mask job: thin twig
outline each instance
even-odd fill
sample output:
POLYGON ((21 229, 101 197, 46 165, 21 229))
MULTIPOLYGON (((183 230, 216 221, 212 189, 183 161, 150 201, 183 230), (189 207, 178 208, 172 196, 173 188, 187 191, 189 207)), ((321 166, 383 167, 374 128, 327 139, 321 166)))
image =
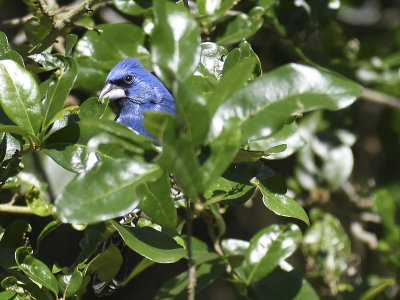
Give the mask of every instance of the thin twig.
POLYGON ((400 109, 400 99, 396 97, 389 95, 379 91, 367 88, 364 88, 362 93, 361 98, 368 101, 378 103, 384 105, 385 105, 398 109, 400 109))
POLYGON ((191 242, 192 232, 193 212, 189 200, 186 200, 186 210, 187 214, 186 219, 186 227, 187 235, 186 240, 188 259, 188 287, 187 285, 188 293, 188 300, 194 300, 195 298, 195 288, 197 283, 196 280, 196 269, 195 262, 193 259, 191 242))
POLYGON ((18 166, 19 163, 18 160, 19 159, 21 155, 19 150, 17 150, 13 155, 9 161, 8 160, 7 166, 3 167, 2 173, 0 177, 0 192, 3 187, 6 181, 9 176, 8 175, 14 167, 18 166))
MULTIPOLYGON (((88 13, 90 14, 93 13, 92 7, 96 4, 102 0, 86 0, 81 2, 81 3, 64 14, 59 18, 55 18, 52 12, 47 9, 48 12, 52 14, 48 18, 53 18, 54 17, 52 29, 45 39, 38 44, 29 51, 29 53, 39 53, 45 50, 51 46, 56 40, 58 36, 63 35, 67 33, 68 29, 72 27, 74 22, 80 18, 83 14, 88 13)), ((45 1, 38 1, 39 6, 42 12, 42 13, 46 15, 46 8, 40 3, 45 1)))
POLYGON ((29 207, 25 206, 18 206, 6 204, 1 204, 0 207, 0 212, 12 213, 27 214, 34 214, 34 213, 29 207))

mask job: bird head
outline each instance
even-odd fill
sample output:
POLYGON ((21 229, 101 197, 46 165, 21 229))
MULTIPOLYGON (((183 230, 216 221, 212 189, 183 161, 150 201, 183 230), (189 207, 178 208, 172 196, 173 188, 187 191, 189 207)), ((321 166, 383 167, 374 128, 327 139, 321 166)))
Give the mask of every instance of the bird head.
POLYGON ((142 134, 149 136, 143 125, 143 111, 165 112, 174 115, 175 113, 175 103, 172 96, 160 80, 150 72, 143 67, 138 60, 131 58, 126 58, 117 64, 108 74, 105 85, 100 94, 99 98, 108 98, 116 103, 120 110, 117 116, 116 121, 128 126, 142 134))

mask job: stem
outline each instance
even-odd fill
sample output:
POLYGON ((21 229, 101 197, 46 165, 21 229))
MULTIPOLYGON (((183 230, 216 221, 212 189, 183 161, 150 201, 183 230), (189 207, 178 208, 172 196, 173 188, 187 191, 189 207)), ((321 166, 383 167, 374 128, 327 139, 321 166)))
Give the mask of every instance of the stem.
POLYGON ((6 181, 11 170, 17 166, 18 166, 19 162, 18 160, 20 156, 20 152, 18 151, 16 151, 13 155, 9 161, 7 165, 4 169, 0 177, 0 191, 1 191, 6 181))
POLYGON ((192 209, 190 205, 190 201, 186 199, 186 209, 187 213, 186 220, 186 227, 187 235, 186 239, 188 258, 188 287, 187 285, 188 293, 188 300, 194 300, 195 298, 196 276, 196 268, 194 260, 193 261, 191 242, 192 230, 193 214, 192 209))
POLYGON ((380 104, 385 105, 398 109, 400 109, 400 99, 396 97, 389 95, 379 91, 367 88, 364 88, 361 97, 365 100, 372 102, 378 103, 380 104))
POLYGON ((34 214, 34 213, 29 207, 25 206, 16 206, 8 204, 1 204, 0 207, 0 212, 12 213, 27 214, 34 214))
POLYGON ((102 0, 84 0, 78 5, 67 12, 60 18, 55 18, 53 12, 49 11, 47 7, 44 3, 44 1, 40 1, 38 2, 41 12, 49 18, 53 20, 53 25, 51 30, 49 34, 38 44, 31 49, 28 53, 39 53, 45 50, 51 46, 56 40, 60 35, 67 33, 68 29, 73 26, 73 22, 79 19, 83 14, 88 13, 92 13, 92 7, 96 4, 102 0))

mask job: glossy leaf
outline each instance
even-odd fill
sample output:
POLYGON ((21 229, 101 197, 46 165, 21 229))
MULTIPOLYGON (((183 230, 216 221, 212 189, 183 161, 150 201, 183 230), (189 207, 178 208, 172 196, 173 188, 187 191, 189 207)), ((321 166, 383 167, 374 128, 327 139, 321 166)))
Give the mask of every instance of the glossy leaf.
POLYGON ((88 268, 88 273, 91 274, 97 273, 98 279, 102 281, 106 281, 107 282, 112 280, 117 274, 121 267, 123 262, 123 258, 117 246, 111 243, 109 247, 100 253, 89 263, 88 268))
MULTIPOLYGON (((180 186, 188 197, 197 198, 203 190, 203 179, 198 159, 194 147, 189 137, 183 133, 177 136, 176 129, 177 125, 175 119, 164 114, 162 115, 152 113, 154 114, 148 114, 149 118, 145 118, 145 125, 147 129, 152 127, 165 129, 161 140, 161 144, 163 148, 162 154, 157 162, 165 171, 172 172, 180 186)), ((150 131, 150 133, 155 133, 155 131, 150 131)))
POLYGON ((65 189, 55 202, 55 211, 60 217, 63 222, 83 224, 93 223, 104 220, 123 215, 131 211, 138 205, 141 200, 136 191, 138 185, 158 178, 160 170, 152 164, 146 162, 142 160, 135 160, 120 159, 118 160, 105 160, 97 163, 89 172, 79 175, 67 185, 65 189), (82 197, 86 198, 84 202, 81 201, 82 197))
POLYGON ((262 70, 261 63, 258 57, 252 48, 250 43, 245 40, 240 42, 239 47, 233 49, 226 58, 223 68, 223 73, 225 73, 237 64, 247 59, 251 58, 256 61, 254 67, 251 77, 249 74, 249 79, 253 79, 262 75, 262 70))
POLYGON ((227 49, 214 43, 210 42, 202 42, 201 45, 201 51, 200 62, 197 69, 195 75, 210 76, 214 77, 218 79, 221 77, 223 68, 224 68, 224 64, 225 60, 229 53, 227 49))
POLYGON ((258 6, 251 9, 248 15, 243 13, 241 13, 227 21, 223 29, 219 30, 217 38, 215 43, 222 45, 229 45, 250 37, 257 32, 257 31, 262 25, 264 20, 263 19, 264 9, 258 6))
POLYGON ((141 199, 140 207, 152 220, 154 222, 164 227, 175 229, 177 221, 177 212, 175 206, 174 200, 171 196, 171 186, 168 175, 169 174, 165 173, 158 179, 156 181, 144 183, 138 186, 137 192, 141 199))
POLYGON ((294 269, 287 271, 277 267, 276 269, 260 281, 251 284, 251 291, 260 299, 266 299, 277 300, 286 299, 301 300, 305 299, 310 300, 320 300, 319 296, 308 281, 301 277, 299 273, 294 269))
POLYGON ((274 147, 277 147, 283 145, 287 146, 282 151, 275 153, 271 153, 263 158, 273 160, 286 158, 302 148, 306 145, 306 140, 302 136, 298 127, 295 122, 289 125, 284 125, 281 129, 272 135, 266 138, 258 139, 249 141, 248 146, 252 151, 265 151, 274 147))
MULTIPOLYGON (((159 290, 154 298, 156 300, 170 300, 187 299, 187 292, 188 278, 187 271, 176 276, 165 283, 159 290)), ((225 271, 226 265, 226 261, 222 259, 216 259, 200 265, 196 269, 196 276, 197 280, 196 287, 196 293, 200 292, 203 289, 211 284, 225 271)))
POLYGON ((278 215, 295 218, 304 221, 308 226, 310 223, 308 217, 306 213, 302 207, 293 199, 285 195, 286 193, 286 187, 285 182, 283 177, 277 174, 269 177, 259 178, 254 178, 251 182, 259 188, 263 196, 263 200, 266 207, 278 215))
POLYGON ((43 229, 40 233, 37 239, 37 243, 35 253, 37 253, 39 249, 40 244, 45 237, 49 234, 57 229, 61 224, 62 223, 58 220, 54 220, 54 221, 49 222, 43 229))
POLYGON ((286 225, 272 225, 260 231, 251 239, 249 248, 246 253, 246 266, 245 270, 246 274, 246 281, 247 285, 263 278, 288 257, 293 254, 296 249, 297 249, 298 243, 301 237, 301 231, 296 224, 290 224, 286 225))
POLYGON ((256 60, 250 57, 251 58, 246 58, 233 66, 227 71, 224 72, 219 83, 218 87, 213 92, 209 94, 207 98, 207 102, 210 112, 214 113, 220 105, 234 93, 242 88, 246 85, 253 70, 256 60))
POLYGON ((103 116, 107 108, 108 103, 108 99, 101 101, 96 97, 90 97, 82 103, 79 107, 79 114, 78 114, 80 119, 89 118, 101 119, 103 116))
POLYGON ((155 69, 156 74, 165 81, 168 82, 172 76, 181 81, 186 80, 196 70, 200 57, 200 31, 197 23, 185 6, 162 0, 155 0, 153 4, 155 16, 155 26, 152 32, 151 49, 152 60, 157 66, 155 69))
POLYGON ((0 63, 0 89, 2 92, 0 95, 0 103, 3 110, 7 115, 15 124, 20 126, 31 134, 36 135, 38 132, 41 124, 42 116, 39 94, 39 90, 37 84, 32 75, 15 62, 11 60, 2 60, 0 63))
POLYGON ((136 25, 123 23, 119 24, 103 24, 96 27, 96 29, 101 30, 101 34, 91 31, 87 31, 83 37, 78 42, 75 48, 75 54, 79 66, 77 84, 84 89, 92 91, 99 91, 103 85, 107 74, 110 69, 121 60, 128 57, 134 57, 146 64, 149 57, 148 50, 143 46, 145 35, 142 29, 136 25))
POLYGON ((184 257, 186 253, 186 250, 176 243, 176 241, 167 235, 150 227, 132 228, 125 227, 112 220, 111 223, 120 234, 127 246, 136 252, 150 260, 160 263, 172 263, 177 261, 184 257))
POLYGON ((0 30, 0 60, 2 60, 9 59, 14 61, 20 65, 20 66, 24 67, 24 63, 22 58, 20 54, 14 50, 10 49, 8 42, 7 36, 2 32, 0 30))
POLYGON ((37 44, 43 40, 50 32, 52 24, 48 17, 43 15, 44 14, 38 14, 38 15, 31 18, 24 23, 24 30, 27 38, 30 43, 34 45, 37 44))
POLYGON ((270 135, 282 126, 286 120, 294 114, 321 108, 333 110, 343 108, 353 103, 361 91, 360 86, 351 81, 326 72, 302 65, 290 64, 279 68, 258 79, 236 93, 220 106, 213 116, 210 137, 215 137, 228 125, 227 120, 232 119, 240 120, 238 125, 243 129, 243 141, 252 138, 258 138, 270 135))
POLYGON ((78 36, 75 34, 67 34, 65 37, 65 56, 69 56, 70 55, 73 48, 76 44, 78 40, 78 36))
POLYGON ((80 271, 76 269, 71 273, 73 274, 64 275, 60 276, 58 280, 60 291, 62 293, 66 296, 63 297, 70 297, 76 293, 80 287, 82 283, 83 279, 83 275, 81 271, 80 271))
POLYGON ((98 120, 94 118, 84 118, 77 122, 69 125, 56 131, 47 138, 44 144, 44 152, 60 165, 68 170, 78 173, 85 172, 92 168, 97 161, 103 159, 115 159, 119 158, 130 157, 134 154, 142 154, 146 151, 153 151, 154 147, 150 139, 135 133, 127 127, 123 125, 110 120, 98 120))
MULTIPOLYGON (((239 126, 233 125, 227 128, 215 139, 210 143, 210 148, 211 154, 206 161, 201 167, 201 171, 203 172, 203 181, 204 179, 203 187, 207 188, 214 183, 217 178, 222 175, 231 163, 235 157, 239 149, 241 138, 241 132, 239 126)), ((231 122, 234 124, 237 122, 231 122)))
POLYGON ((218 2, 217 1, 209 0, 201 0, 197 1, 197 6, 198 12, 201 17, 201 21, 206 24, 210 24, 210 25, 221 18, 225 16, 226 12, 239 2, 239 0, 226 0, 218 2))
POLYGON ((58 290, 58 285, 57 280, 54 276, 50 270, 44 263, 37 259, 32 256, 32 252, 31 248, 27 247, 21 247, 16 250, 15 257, 17 263, 20 269, 28 276, 33 280, 38 283, 42 285, 54 293, 57 298, 58 290))
POLYGON ((81 251, 78 256, 73 265, 75 266, 81 263, 84 263, 90 257, 95 254, 100 245, 104 242, 104 237, 105 227, 104 223, 98 223, 92 224, 87 226, 84 232, 83 236, 79 242, 79 244, 81 251))
POLYGON ((191 141, 194 146, 198 146, 202 144, 207 135, 210 118, 209 112, 206 103, 205 99, 193 91, 184 84, 180 84, 177 92, 176 99, 177 109, 179 112, 179 116, 182 120, 185 127, 185 133, 191 141))
POLYGON ((318 209, 314 209, 310 211, 310 216, 312 223, 310 227, 306 231, 304 235, 302 246, 303 253, 307 256, 310 265, 315 273, 323 277, 326 282, 331 285, 336 283, 344 273, 347 268, 347 264, 350 259, 351 251, 350 239, 337 218, 330 214, 324 212, 318 209))
POLYGON ((15 257, 15 252, 17 248, 22 246, 24 242, 24 237, 26 232, 30 232, 32 229, 30 225, 25 221, 21 220, 17 220, 12 223, 6 227, 6 230, 2 237, 0 241, 0 265, 5 268, 8 268, 16 266, 15 257))
POLYGON ((236 182, 223 177, 220 177, 211 184, 206 190, 204 196, 208 199, 213 198, 217 198, 221 197, 221 203, 229 205, 242 205, 250 199, 254 192, 255 187, 249 184, 245 184, 236 182))
MULTIPOLYGON (((242 240, 236 239, 225 239, 221 241, 221 246, 225 255, 240 255, 244 257, 246 254, 248 247, 249 249, 250 242, 242 240)), ((235 273, 239 276, 241 280, 246 281, 245 266, 243 263, 234 268, 235 273)))
POLYGON ((141 0, 137 1, 131 0, 113 0, 113 3, 117 9, 126 14, 135 16, 140 15, 146 12, 147 9, 151 6, 149 2, 151 1, 141 0))
POLYGON ((62 109, 65 101, 77 77, 77 73, 78 67, 75 59, 70 57, 66 57, 58 56, 58 58, 62 63, 62 67, 52 74, 47 90, 47 93, 42 107, 43 119, 42 124, 43 130, 47 129, 49 125, 54 122, 56 116, 62 109))

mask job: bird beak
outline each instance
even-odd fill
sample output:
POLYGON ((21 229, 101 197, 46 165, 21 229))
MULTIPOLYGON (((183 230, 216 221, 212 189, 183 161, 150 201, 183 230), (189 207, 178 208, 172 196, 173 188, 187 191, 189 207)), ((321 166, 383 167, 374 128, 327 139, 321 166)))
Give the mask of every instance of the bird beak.
POLYGON ((115 85, 111 83, 106 83, 106 84, 100 93, 99 98, 109 98, 112 102, 112 100, 116 100, 122 98, 126 98, 126 95, 124 90, 116 85, 115 85))

